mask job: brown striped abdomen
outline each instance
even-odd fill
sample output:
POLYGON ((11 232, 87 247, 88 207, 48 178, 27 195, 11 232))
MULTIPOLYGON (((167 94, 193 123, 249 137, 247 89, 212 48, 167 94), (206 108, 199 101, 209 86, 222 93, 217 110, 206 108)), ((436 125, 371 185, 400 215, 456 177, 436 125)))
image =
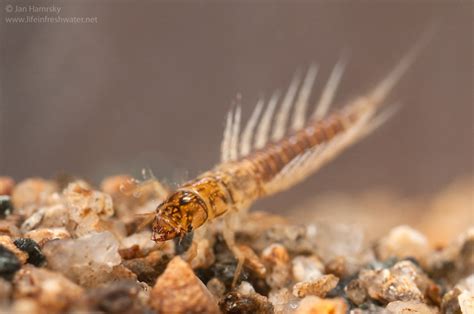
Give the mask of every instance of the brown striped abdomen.
POLYGON ((271 142, 261 149, 254 152, 241 160, 248 160, 253 164, 255 173, 264 182, 268 182, 277 174, 294 158, 309 149, 328 142, 336 136, 348 129, 353 122, 357 119, 357 115, 346 110, 342 110, 334 113, 325 119, 316 121, 312 120, 303 129, 293 132, 276 142, 271 142))

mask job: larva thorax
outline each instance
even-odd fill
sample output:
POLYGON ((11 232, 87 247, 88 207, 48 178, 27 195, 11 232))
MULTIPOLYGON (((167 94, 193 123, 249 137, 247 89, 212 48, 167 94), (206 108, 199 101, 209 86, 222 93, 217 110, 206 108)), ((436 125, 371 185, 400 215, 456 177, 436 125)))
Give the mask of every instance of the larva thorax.
POLYGON ((219 166, 215 170, 204 173, 195 180, 185 183, 176 191, 169 196, 163 203, 158 206, 156 216, 153 225, 154 241, 163 241, 183 236, 187 233, 199 227, 207 221, 212 220, 225 214, 231 210, 237 210, 241 209, 258 197, 258 185, 250 169, 246 169, 237 163, 219 166))

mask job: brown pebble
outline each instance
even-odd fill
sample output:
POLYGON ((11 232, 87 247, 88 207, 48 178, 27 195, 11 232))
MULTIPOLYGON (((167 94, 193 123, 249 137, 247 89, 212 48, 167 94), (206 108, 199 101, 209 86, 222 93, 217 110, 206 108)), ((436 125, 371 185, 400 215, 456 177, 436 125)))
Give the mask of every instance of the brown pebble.
POLYGON ((17 184, 14 188, 12 192, 12 201, 16 210, 24 208, 31 205, 39 205, 45 202, 52 193, 57 191, 57 187, 54 182, 45 180, 40 178, 31 178, 23 181, 17 184))
POLYGON ((339 280, 337 277, 331 274, 328 274, 312 280, 298 283, 294 285, 293 290, 293 294, 298 297, 302 298, 309 295, 312 295, 320 297, 325 297, 327 293, 336 287, 339 280))
POLYGON ((8 236, 0 236, 0 244, 16 255, 21 264, 25 264, 28 258, 28 254, 25 252, 19 249, 14 243, 12 239, 8 236))
POLYGON ((10 177, 4 176, 0 176, 0 195, 11 195, 15 185, 15 181, 10 177))
POLYGON ((246 294, 236 291, 234 291, 229 293, 219 302, 220 308, 223 313, 245 313, 252 314, 250 313, 269 314, 274 313, 273 309, 273 305, 268 301, 268 298, 254 292, 252 293, 246 294))
POLYGON ((269 273, 266 279, 268 285, 273 288, 280 288, 285 286, 290 280, 291 273, 291 269, 290 258, 288 252, 284 246, 280 244, 272 244, 263 250, 261 256, 262 262, 266 265, 268 273, 269 273))
POLYGON ((325 273, 330 274, 332 274, 340 278, 345 278, 348 274, 347 267, 347 263, 345 258, 341 256, 339 256, 332 259, 326 264, 325 269, 325 273))
POLYGON ((459 303, 458 297, 462 292, 459 288, 455 287, 455 288, 445 294, 442 299, 441 308, 442 313, 448 313, 452 314, 456 313, 461 313, 461 309, 459 303))
POLYGON ((240 252, 244 254, 245 258, 245 260, 244 265, 249 269, 259 276, 257 277, 264 278, 266 273, 266 268, 257 255, 249 246, 243 245, 239 245, 240 252))
POLYGON ((295 313, 296 314, 346 314, 348 308, 346 302, 342 298, 326 299, 322 299, 318 297, 314 296, 308 296, 302 299, 295 313))
POLYGON ((214 298, 203 283, 197 278, 189 265, 181 259, 178 255, 170 261, 164 273, 158 279, 150 294, 149 304, 155 310, 160 313, 220 313, 219 309, 214 298))
POLYGON ((41 229, 37 229, 27 232, 24 236, 33 240, 38 243, 39 246, 42 247, 49 241, 57 239, 70 239, 71 237, 70 233, 64 228, 39 228, 41 229))
POLYGON ((26 265, 16 273, 13 283, 14 283, 14 298, 32 298, 40 304, 45 313, 59 312, 64 310, 70 303, 80 298, 83 292, 83 289, 59 273, 50 271, 43 268, 37 268, 31 265, 26 265))
POLYGON ((365 302, 367 298, 367 291, 365 287, 361 284, 360 280, 356 279, 351 281, 350 281, 345 288, 345 291, 347 296, 354 304, 359 305, 365 302))

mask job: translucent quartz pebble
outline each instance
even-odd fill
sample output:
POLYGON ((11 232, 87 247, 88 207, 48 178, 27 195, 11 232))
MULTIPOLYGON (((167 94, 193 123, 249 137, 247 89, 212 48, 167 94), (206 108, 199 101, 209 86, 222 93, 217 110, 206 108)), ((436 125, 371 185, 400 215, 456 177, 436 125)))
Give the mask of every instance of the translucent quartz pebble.
POLYGON ((121 258, 118 252, 119 244, 116 238, 109 231, 99 233, 91 233, 77 239, 51 241, 45 244, 43 251, 47 259, 50 268, 66 273, 73 266, 78 266, 96 264, 104 265, 110 267, 120 264, 121 258))
POLYGON ((400 258, 413 257, 420 259, 424 258, 430 251, 430 247, 427 238, 422 234, 416 230, 406 225, 398 226, 392 229, 387 236, 382 239, 377 247, 377 254, 381 260, 385 260, 391 257, 396 257, 400 258))
POLYGON ((324 266, 317 256, 296 256, 292 261, 292 269, 293 279, 298 282, 303 281, 309 281, 317 278, 321 276, 324 270, 324 266))

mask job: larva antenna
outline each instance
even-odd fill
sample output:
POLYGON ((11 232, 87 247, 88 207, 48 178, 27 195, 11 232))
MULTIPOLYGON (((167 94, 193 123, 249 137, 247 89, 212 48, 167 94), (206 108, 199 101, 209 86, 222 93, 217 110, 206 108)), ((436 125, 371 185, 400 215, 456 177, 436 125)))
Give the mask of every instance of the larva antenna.
POLYGON ((433 25, 423 33, 421 37, 409 51, 405 55, 392 70, 372 91, 368 96, 371 104, 376 107, 380 105, 389 93, 394 87, 415 61, 421 51, 433 37, 436 29, 434 25, 433 25))

